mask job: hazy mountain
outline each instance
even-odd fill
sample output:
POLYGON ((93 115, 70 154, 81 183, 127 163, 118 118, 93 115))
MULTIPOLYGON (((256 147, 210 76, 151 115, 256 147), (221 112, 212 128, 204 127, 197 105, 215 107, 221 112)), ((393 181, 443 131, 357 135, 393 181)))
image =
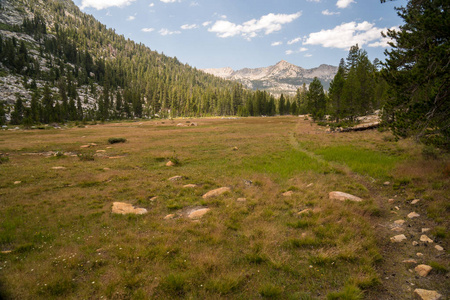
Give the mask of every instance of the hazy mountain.
POLYGON ((231 68, 203 69, 204 72, 226 79, 233 80, 240 82, 249 88, 255 90, 266 90, 274 94, 294 94, 299 87, 304 83, 308 86, 316 76, 321 81, 325 89, 328 89, 330 83, 337 71, 337 67, 323 64, 316 68, 308 69, 303 68, 282 60, 275 65, 267 67, 257 68, 253 69, 247 68, 235 71, 231 68))

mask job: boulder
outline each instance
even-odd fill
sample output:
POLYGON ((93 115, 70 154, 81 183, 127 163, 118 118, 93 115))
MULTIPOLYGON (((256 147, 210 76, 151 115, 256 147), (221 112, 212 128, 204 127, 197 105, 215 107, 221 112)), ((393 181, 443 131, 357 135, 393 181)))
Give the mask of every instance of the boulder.
POLYGON ((165 165, 169 167, 177 165, 174 163, 175 162, 170 161, 168 161, 165 165))
POLYGON ((21 181, 16 181, 15 180, 14 185, 17 185, 21 183, 21 181))
POLYGON ((184 188, 195 188, 198 186, 195 184, 187 184, 182 187, 184 188))
POLYGON ((416 199, 412 201, 411 200, 411 204, 413 204, 413 205, 418 203, 420 200, 421 199, 416 199))
POLYGON ((51 168, 54 170, 65 170, 66 168, 62 166, 56 166, 51 168))
POLYGON ((421 231, 423 233, 427 232, 431 230, 430 228, 422 228, 421 231))
POLYGON ((282 196, 286 197, 290 197, 295 193, 292 191, 288 191, 283 193, 282 192, 282 196))
POLYGON ((165 220, 174 219, 176 215, 174 214, 169 214, 165 216, 164 219, 165 220))
POLYGON ((119 214, 137 214, 139 215, 148 213, 146 212, 148 211, 144 208, 135 208, 132 204, 121 202, 114 202, 112 208, 112 213, 119 214))
POLYGON ((398 225, 402 225, 406 222, 404 220, 400 219, 393 222, 398 225))
POLYGON ((443 251, 445 249, 443 247, 439 245, 435 245, 435 249, 439 251, 443 251))
POLYGON ((392 242, 396 243, 401 242, 407 239, 405 235, 404 234, 400 234, 390 238, 391 242, 392 242))
POLYGON ((423 300, 437 300, 441 299, 442 295, 437 292, 438 291, 431 290, 419 289, 415 289, 414 292, 417 295, 423 300))
POLYGON ((347 200, 355 202, 361 202, 362 200, 362 199, 356 196, 346 193, 338 191, 334 191, 329 193, 329 198, 332 200, 336 200, 343 201, 347 200))
POLYGON ((228 187, 222 187, 210 191, 203 195, 202 198, 205 199, 218 196, 223 194, 227 192, 229 192, 232 190, 228 187))
POLYGON ((419 275, 423 277, 426 277, 432 269, 432 267, 428 265, 421 264, 415 267, 415 272, 419 275))
POLYGON ((168 179, 170 181, 175 182, 173 181, 178 181, 183 179, 183 176, 181 176, 177 175, 179 176, 174 176, 168 179))
POLYGON ((408 260, 404 260, 401 262, 406 263, 417 264, 417 261, 413 259, 406 259, 408 260))
POLYGON ((192 210, 187 214, 188 218, 193 219, 199 219, 203 217, 206 213, 210 211, 210 208, 202 208, 198 209, 192 210))
POLYGON ((432 243, 435 242, 426 235, 421 235, 420 240, 422 242, 428 243, 432 243))
POLYGON ((414 218, 420 217, 420 215, 419 214, 415 212, 412 212, 408 214, 407 217, 411 219, 414 218))

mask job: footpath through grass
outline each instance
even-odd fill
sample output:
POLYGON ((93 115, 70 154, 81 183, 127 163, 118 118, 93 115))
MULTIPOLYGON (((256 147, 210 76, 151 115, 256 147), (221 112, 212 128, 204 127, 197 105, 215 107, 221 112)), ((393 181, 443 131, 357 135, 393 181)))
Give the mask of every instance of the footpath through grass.
MULTIPOLYGON (((0 167, 0 298, 41 299, 149 299, 168 299, 172 298, 209 299, 225 298, 242 299, 268 298, 281 299, 360 299, 378 289, 381 283, 377 269, 382 260, 373 224, 384 217, 382 211, 365 183, 368 175, 381 186, 384 179, 398 176, 408 181, 400 165, 405 159, 404 146, 383 140, 382 134, 375 132, 363 139, 357 134, 330 135, 306 121, 293 117, 218 119, 194 119, 198 126, 180 127, 169 121, 148 121, 140 123, 114 123, 61 130, 0 132, 0 153, 10 159, 0 167), (110 213, 114 201, 126 202, 149 210, 145 215, 117 215, 110 213), (352 193, 364 199, 362 203, 329 201, 328 193, 334 190, 352 193), (205 206, 211 209, 203 218, 193 221, 185 217, 187 210, 205 206), (221 186, 230 187, 232 191, 218 197, 203 200, 202 194, 221 186), (109 144, 109 138, 122 138, 125 142, 109 144), (164 165, 170 160, 178 162, 173 168, 164 165), (183 176, 178 182, 167 180, 176 175, 183 176), (176 215, 174 219, 163 219, 170 214, 176 215), (356 182, 353 172, 362 177, 356 182), (294 133, 297 144, 291 142, 294 133), (291 196, 282 195, 290 190, 291 196), (183 187, 193 183, 196 187, 183 187)), ((422 193, 430 193, 424 182, 422 193)), ((440 176, 433 181, 446 183, 440 176)))

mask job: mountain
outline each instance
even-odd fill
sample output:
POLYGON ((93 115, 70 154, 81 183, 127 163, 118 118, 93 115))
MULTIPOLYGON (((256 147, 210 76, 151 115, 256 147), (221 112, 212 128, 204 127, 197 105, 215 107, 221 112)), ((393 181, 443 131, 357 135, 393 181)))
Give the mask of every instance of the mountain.
POLYGON ((275 65, 266 67, 252 69, 246 68, 235 71, 230 68, 208 69, 203 69, 204 72, 223 78, 240 82, 250 89, 257 90, 265 90, 278 95, 282 93, 287 94, 295 94, 296 90, 305 83, 307 87, 314 77, 318 77, 325 89, 328 89, 331 81, 337 72, 337 67, 323 64, 316 68, 308 69, 303 68, 282 60, 275 65))

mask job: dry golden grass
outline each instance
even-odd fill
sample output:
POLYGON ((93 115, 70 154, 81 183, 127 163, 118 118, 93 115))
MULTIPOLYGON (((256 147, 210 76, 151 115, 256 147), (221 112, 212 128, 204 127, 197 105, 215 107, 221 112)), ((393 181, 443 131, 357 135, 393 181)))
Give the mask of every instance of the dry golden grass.
POLYGON ((0 254, 0 287, 5 298, 37 299, 58 298, 62 299, 101 298, 111 299, 184 298, 205 299, 270 297, 292 299, 321 299, 338 290, 358 298, 361 290, 376 291, 379 280, 377 269, 380 259, 380 248, 373 225, 390 216, 380 204, 385 194, 381 183, 388 177, 406 195, 412 194, 439 199, 428 206, 436 211, 436 220, 444 216, 438 211, 446 194, 444 189, 431 189, 448 183, 448 175, 434 171, 441 163, 412 162, 420 156, 418 148, 407 141, 392 143, 382 137, 388 134, 375 131, 359 133, 325 134, 322 128, 293 116, 268 118, 212 119, 189 120, 200 124, 196 127, 176 127, 187 120, 112 123, 60 130, 0 132, 0 153, 7 154, 10 161, 0 165, 0 250, 13 252, 0 254), (357 148, 386 162, 378 172, 371 172, 373 162, 349 155, 337 160, 327 154, 340 146, 357 148), (117 200, 148 209, 148 214, 138 216, 112 215, 111 206, 117 200), (328 200, 328 192, 334 190, 349 192, 366 199, 362 204, 328 200), (182 216, 193 207, 208 207, 212 210, 197 222, 182 216), (231 192, 215 198, 203 199, 202 194, 221 186, 231 187, 231 192), (401 180, 405 177, 423 184, 420 192, 401 180), (108 144, 110 137, 127 139, 125 143, 108 144), (63 156, 46 156, 49 151, 67 153, 63 156), (170 159, 179 161, 175 167, 164 166, 170 159), (92 161, 80 160, 78 154, 94 157, 92 161), (178 174, 183 180, 172 182, 167 179, 178 174), (163 220, 171 212, 182 217, 163 220), (285 191, 294 191, 291 197, 282 196, 285 191), (309 212, 298 216, 299 211, 310 208, 309 212), (192 182, 196 188, 182 188, 192 182), (91 143, 97 144, 86 148, 80 147, 91 143), (246 202, 236 202, 244 196, 246 202), (60 166, 66 169, 51 169, 60 166))

